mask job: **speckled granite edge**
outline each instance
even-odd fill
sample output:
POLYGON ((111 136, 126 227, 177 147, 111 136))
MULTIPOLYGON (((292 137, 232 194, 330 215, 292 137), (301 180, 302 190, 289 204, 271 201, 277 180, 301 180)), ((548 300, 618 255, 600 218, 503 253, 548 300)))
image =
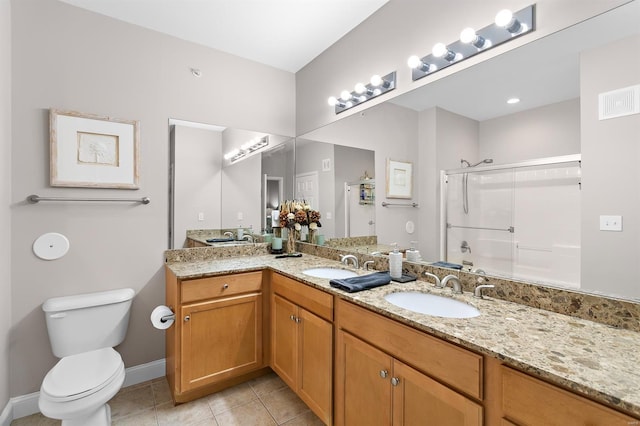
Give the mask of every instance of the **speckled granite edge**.
POLYGON ((377 245, 377 236, 364 236, 362 237, 336 238, 332 238, 326 241, 325 244, 326 246, 336 248, 343 248, 356 246, 377 245))
POLYGON ((167 250, 164 252, 165 262, 170 263, 195 262, 219 259, 226 259, 235 257, 258 256, 269 254, 269 245, 265 243, 246 244, 229 246, 215 247, 214 246, 167 250))
MULTIPOLYGON (((496 288, 485 290, 485 294, 491 297, 545 310, 592 321, 619 328, 640 332, 640 302, 626 300, 574 290, 558 288, 499 278, 490 277, 485 284, 493 284, 496 288)), ((370 260, 374 262, 372 269, 381 270, 388 270, 388 257, 370 255, 361 253, 356 250, 350 251, 349 247, 335 248, 299 243, 298 250, 305 253, 336 260, 343 254, 353 254, 357 256, 361 265, 365 261, 370 260)), ((403 272, 420 277, 425 272, 433 273, 441 278, 449 274, 453 274, 459 277, 462 283, 464 291, 473 292, 478 275, 465 272, 405 261, 403 265, 403 272)))

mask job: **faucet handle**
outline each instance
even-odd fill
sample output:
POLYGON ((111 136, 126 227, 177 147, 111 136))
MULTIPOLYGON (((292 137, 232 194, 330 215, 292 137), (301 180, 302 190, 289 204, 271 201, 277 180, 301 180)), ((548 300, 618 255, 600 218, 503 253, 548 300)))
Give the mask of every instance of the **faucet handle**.
POLYGON ((369 265, 373 265, 375 262, 372 260, 368 260, 363 263, 363 268, 368 271, 369 269, 369 265))

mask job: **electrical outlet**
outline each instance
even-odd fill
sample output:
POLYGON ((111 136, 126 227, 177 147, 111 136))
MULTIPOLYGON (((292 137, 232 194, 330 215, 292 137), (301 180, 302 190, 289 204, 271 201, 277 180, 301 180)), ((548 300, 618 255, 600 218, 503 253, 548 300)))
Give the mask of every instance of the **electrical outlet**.
POLYGON ((243 220, 243 214, 242 212, 238 212, 237 215, 237 220, 243 220))
POLYGON ((199 212, 198 215, 198 221, 204 221, 204 212, 199 212))
POLYGON ((327 212, 325 216, 327 220, 331 220, 332 218, 332 212, 327 212))
POLYGON ((622 216, 616 215, 600 215, 600 230, 605 231, 622 231, 622 216))

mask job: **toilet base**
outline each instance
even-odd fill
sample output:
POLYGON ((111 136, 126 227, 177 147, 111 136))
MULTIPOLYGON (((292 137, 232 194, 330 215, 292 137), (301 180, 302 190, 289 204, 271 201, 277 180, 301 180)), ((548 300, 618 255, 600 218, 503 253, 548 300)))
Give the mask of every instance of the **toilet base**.
POLYGON ((99 408, 95 411, 84 417, 65 420, 63 418, 61 425, 64 426, 111 426, 111 410, 109 404, 104 404, 99 408))

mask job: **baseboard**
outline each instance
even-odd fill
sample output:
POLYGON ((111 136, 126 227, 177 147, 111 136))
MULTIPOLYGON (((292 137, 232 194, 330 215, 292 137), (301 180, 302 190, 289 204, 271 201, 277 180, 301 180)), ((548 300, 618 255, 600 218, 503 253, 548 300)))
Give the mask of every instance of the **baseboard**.
MULTIPOLYGON (((0 415, 0 426, 9 426, 12 420, 34 414, 39 412, 38 402, 39 392, 29 394, 11 398, 0 415)), ((165 369, 166 363, 165 358, 148 363, 127 368, 123 387, 134 385, 165 376, 165 369)))

